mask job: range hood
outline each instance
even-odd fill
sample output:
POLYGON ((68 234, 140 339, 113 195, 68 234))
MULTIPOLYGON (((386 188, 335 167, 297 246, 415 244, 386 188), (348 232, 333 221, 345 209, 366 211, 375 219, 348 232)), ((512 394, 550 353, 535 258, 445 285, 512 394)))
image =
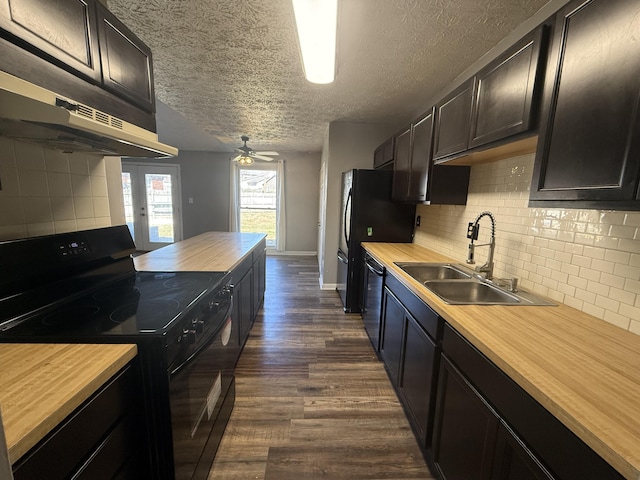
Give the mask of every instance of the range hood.
POLYGON ((176 156, 179 150, 174 147, 158 142, 157 134, 28 82, 0 70, 0 136, 10 137, 18 140, 38 143, 48 147, 70 152, 86 152, 97 153, 107 156, 142 157, 155 158, 176 156))

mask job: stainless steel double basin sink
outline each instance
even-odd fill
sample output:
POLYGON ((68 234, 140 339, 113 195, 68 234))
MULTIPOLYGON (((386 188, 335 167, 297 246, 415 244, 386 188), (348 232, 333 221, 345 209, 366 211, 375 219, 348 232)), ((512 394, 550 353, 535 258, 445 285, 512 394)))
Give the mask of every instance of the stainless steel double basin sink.
POLYGON ((396 262, 396 265, 439 297, 448 304, 463 305, 496 305, 549 306, 555 304, 545 299, 523 291, 511 291, 496 280, 488 280, 462 265, 446 263, 430 263, 396 262))

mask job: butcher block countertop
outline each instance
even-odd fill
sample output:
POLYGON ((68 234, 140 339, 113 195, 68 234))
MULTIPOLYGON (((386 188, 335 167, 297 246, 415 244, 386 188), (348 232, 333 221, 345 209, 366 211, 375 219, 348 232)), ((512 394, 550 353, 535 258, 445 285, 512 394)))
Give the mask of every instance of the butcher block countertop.
POLYGON ((441 262, 464 263, 464 260, 453 260, 415 244, 363 243, 364 248, 469 341, 626 478, 632 480, 640 480, 640 337, 568 306, 494 306, 448 305, 398 267, 393 262, 441 262))
POLYGON ((122 368, 137 355, 137 345, 85 344, 0 344, 0 405, 7 446, 11 463, 19 459, 122 368))
POLYGON ((267 236, 260 233, 216 232, 208 232, 164 247, 134 258, 135 268, 139 271, 211 271, 224 272, 231 271, 267 236))

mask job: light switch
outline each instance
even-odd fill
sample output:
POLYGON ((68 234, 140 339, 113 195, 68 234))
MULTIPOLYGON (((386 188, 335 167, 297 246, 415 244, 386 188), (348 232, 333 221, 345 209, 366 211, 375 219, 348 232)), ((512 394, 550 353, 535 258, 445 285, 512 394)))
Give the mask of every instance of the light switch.
POLYGON ((188 197, 188 202, 189 204, 193 204, 194 202, 194 201, 193 197, 188 197))

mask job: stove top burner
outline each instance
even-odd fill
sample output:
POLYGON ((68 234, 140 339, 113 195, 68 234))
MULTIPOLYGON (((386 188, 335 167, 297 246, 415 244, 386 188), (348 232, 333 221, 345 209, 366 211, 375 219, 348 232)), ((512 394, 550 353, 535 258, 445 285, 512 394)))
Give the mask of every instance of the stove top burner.
POLYGON ((168 288, 182 288, 195 286, 197 282, 196 279, 180 277, 176 277, 166 281, 162 284, 168 288))
POLYGON ((217 290, 219 284, 227 274, 222 272, 132 272, 130 275, 98 288, 93 287, 84 294, 80 292, 64 303, 64 297, 54 304, 46 305, 30 305, 33 312, 41 311, 44 313, 34 313, 7 331, 13 334, 46 335, 132 335, 155 333, 164 334, 176 320, 187 314, 204 297, 208 297, 209 293, 217 290))
POLYGON ((69 308, 63 308, 46 315, 42 319, 42 324, 49 327, 53 326, 64 325, 71 323, 82 321, 85 319, 90 318, 98 314, 100 307, 95 305, 81 305, 79 306, 73 306, 69 308))
POLYGON ((181 303, 173 299, 167 299, 157 298, 136 303, 131 303, 123 305, 112 312, 109 317, 114 323, 123 323, 134 317, 144 318, 145 323, 160 324, 168 319, 170 321, 179 311, 181 303))

